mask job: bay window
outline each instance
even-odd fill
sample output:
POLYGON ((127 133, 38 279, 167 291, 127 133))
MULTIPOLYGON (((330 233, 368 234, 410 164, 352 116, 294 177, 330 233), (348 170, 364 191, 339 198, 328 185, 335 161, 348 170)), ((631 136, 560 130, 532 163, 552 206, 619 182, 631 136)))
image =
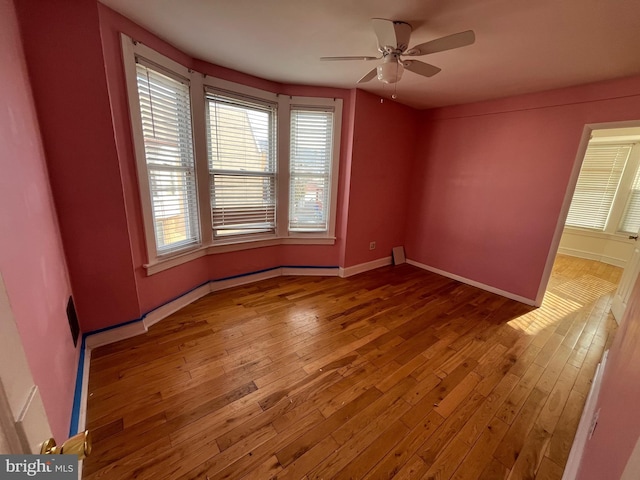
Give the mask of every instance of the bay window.
POLYGON ((335 221, 337 198, 337 183, 342 107, 341 99, 313 97, 294 97, 266 91, 207 76, 188 69, 122 34, 123 53, 148 257, 147 273, 151 274, 206 254, 280 244, 335 244, 335 221))

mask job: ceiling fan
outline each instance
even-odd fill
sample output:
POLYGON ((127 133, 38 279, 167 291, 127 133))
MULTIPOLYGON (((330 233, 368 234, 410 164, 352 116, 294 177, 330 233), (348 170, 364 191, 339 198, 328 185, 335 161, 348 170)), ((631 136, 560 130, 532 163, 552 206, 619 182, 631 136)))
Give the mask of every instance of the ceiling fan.
POLYGON ((411 25, 405 22, 377 18, 373 18, 372 23, 378 42, 378 50, 382 56, 358 56, 320 57, 324 61, 357 60, 383 60, 382 63, 358 80, 358 84, 367 82, 376 77, 384 83, 395 83, 401 79, 404 69, 429 78, 442 70, 438 67, 418 60, 404 60, 401 56, 416 57, 471 45, 475 42, 475 33, 471 30, 461 32, 443 37, 408 48, 412 30, 411 25))

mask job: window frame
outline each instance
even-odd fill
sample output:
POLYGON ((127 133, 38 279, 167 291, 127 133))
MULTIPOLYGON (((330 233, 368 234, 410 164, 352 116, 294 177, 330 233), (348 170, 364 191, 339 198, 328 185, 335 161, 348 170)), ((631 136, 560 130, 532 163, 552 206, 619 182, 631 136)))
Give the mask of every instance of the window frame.
POLYGON ((623 180, 620 184, 620 188, 626 193, 620 196, 618 210, 614 213, 619 213, 619 220, 615 226, 615 233, 621 235, 628 237, 631 235, 635 235, 639 232, 626 232, 623 228, 634 191, 633 186, 635 182, 635 178, 640 175, 640 145, 636 142, 632 142, 633 144, 627 163, 627 167, 629 170, 626 179, 623 175, 623 180))
MULTIPOLYGON (((190 71, 185 67, 130 39, 125 42, 123 37, 123 46, 125 57, 130 59, 125 64, 125 73, 134 150, 138 175, 138 186, 140 193, 145 241, 149 259, 153 258, 157 261, 179 256, 189 251, 201 248, 202 242, 202 224, 198 224, 199 236, 199 241, 160 254, 156 241, 151 190, 149 183, 149 169, 147 163, 137 79, 137 57, 143 58, 141 64, 173 79, 181 78, 189 82, 192 137, 194 133, 194 123, 193 100, 191 93, 193 86, 190 71)), ((194 168, 196 175, 196 194, 198 198, 196 215, 199 221, 201 215, 200 208, 196 153, 195 148, 195 139, 192 138, 194 161, 194 168)))
POLYGON ((598 145, 630 145, 631 149, 626 160, 621 177, 614 196, 605 225, 603 229, 599 229, 567 225, 565 223, 564 228, 572 232, 594 237, 603 238, 616 238, 623 237, 628 238, 629 233, 622 231, 621 229, 631 195, 631 188, 637 171, 640 166, 640 145, 637 140, 615 139, 601 139, 598 137, 594 137, 589 144, 598 145))
MULTIPOLYGON (((216 238, 213 232, 213 224, 209 230, 211 234, 210 243, 212 247, 232 245, 239 245, 243 248, 251 248, 248 243, 280 238, 279 219, 281 165, 282 153, 280 146, 281 141, 282 111, 286 104, 280 95, 248 86, 238 84, 214 77, 203 76, 203 108, 206 113, 206 94, 208 90, 229 94, 230 97, 243 98, 259 103, 275 105, 276 115, 275 136, 276 142, 275 149, 276 161, 275 176, 276 204, 275 215, 276 219, 274 232, 247 234, 216 238)), ((207 179, 209 179, 210 172, 208 162, 208 151, 206 151, 207 157, 207 179)), ((210 199, 208 195, 209 215, 210 221, 212 216, 210 205, 210 199)), ((203 128, 206 143, 206 125, 203 123, 203 128)), ((206 114, 202 121, 206 123, 206 114)))
POLYGON ((277 245, 295 244, 310 245, 335 245, 335 236, 338 194, 343 107, 342 98, 292 96, 268 91, 210 76, 190 69, 121 33, 122 51, 131 125, 131 131, 138 177, 138 184, 143 220, 147 260, 144 266, 148 276, 207 255, 277 245), (221 90, 240 97, 246 97, 277 104, 276 125, 276 220, 275 233, 256 233, 216 239, 213 232, 206 130, 206 89, 221 90), (200 244, 164 255, 158 255, 155 239, 150 193, 149 188, 136 79, 136 56, 143 57, 147 62, 157 65, 159 69, 189 79, 192 122, 192 130, 198 204, 198 216, 200 227, 200 244), (290 119, 292 108, 308 108, 333 110, 334 114, 329 216, 327 231, 301 232, 288 230, 289 202, 289 180, 290 119))
POLYGON ((312 238, 315 236, 324 235, 321 231, 308 232, 298 231, 289 231, 289 206, 290 164, 290 126, 291 112, 297 109, 301 110, 308 109, 320 111, 333 111, 333 125, 331 169, 329 187, 329 198, 330 204, 328 214, 328 229, 323 233, 328 237, 335 238, 335 221, 337 209, 338 179, 338 175, 340 152, 342 121, 342 102, 335 99, 331 102, 327 102, 327 99, 316 98, 312 97, 292 97, 289 106, 287 132, 286 180, 287 188, 287 198, 285 201, 287 205, 287 215, 282 220, 285 224, 289 236, 296 238, 312 238))

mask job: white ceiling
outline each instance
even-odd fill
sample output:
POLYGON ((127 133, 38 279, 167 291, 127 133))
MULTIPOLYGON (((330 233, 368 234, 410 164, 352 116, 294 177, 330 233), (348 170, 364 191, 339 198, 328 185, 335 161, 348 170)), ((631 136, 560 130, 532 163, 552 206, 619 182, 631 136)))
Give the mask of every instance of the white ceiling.
MULTIPOLYGON (((374 17, 405 21, 414 26, 410 46, 471 28, 476 33, 476 44, 419 58, 443 69, 435 76, 427 79, 407 71, 397 86, 398 101, 419 108, 458 104, 640 74, 640 1, 634 0, 222 0, 100 0, 105 4, 149 30, 191 56, 277 82, 353 88, 358 79, 374 67, 376 63, 362 61, 320 62, 320 56, 377 55, 377 43, 369 20, 374 17)), ((393 93, 393 86, 384 85, 374 79, 360 88, 388 97, 393 93)))

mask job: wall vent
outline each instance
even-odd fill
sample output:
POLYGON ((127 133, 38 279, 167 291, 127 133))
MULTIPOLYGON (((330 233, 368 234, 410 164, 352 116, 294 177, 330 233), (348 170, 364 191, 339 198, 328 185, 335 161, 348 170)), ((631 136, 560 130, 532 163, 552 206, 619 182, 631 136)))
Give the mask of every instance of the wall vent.
POLYGON ((80 329, 75 307, 72 296, 70 296, 67 305, 66 311, 70 328, 73 341, 75 347, 77 345, 80 329))

